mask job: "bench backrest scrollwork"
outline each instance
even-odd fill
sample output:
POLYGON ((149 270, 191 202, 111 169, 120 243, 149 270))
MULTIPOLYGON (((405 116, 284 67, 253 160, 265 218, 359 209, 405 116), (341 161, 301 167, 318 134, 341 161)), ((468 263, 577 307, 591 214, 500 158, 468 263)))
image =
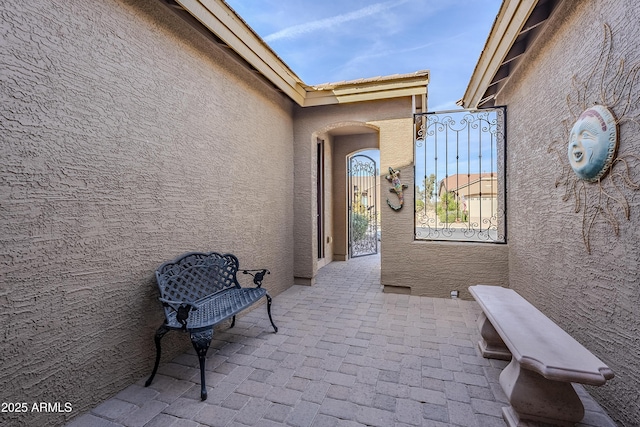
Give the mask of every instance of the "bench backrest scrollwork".
POLYGON ((174 260, 162 264, 156 271, 156 277, 161 297, 166 300, 190 303, 230 288, 241 288, 236 278, 239 264, 237 257, 232 254, 222 254, 215 252, 208 253, 192 252, 183 255, 174 260))

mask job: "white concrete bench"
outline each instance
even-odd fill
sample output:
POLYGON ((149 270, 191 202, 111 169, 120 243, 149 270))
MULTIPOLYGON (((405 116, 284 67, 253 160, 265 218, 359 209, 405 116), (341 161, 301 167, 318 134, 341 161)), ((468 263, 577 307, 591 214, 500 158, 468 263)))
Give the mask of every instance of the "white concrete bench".
POLYGON ((529 426, 538 423, 566 426, 573 425, 584 418, 584 407, 571 382, 599 386, 615 376, 613 371, 599 359, 515 291, 497 286, 476 285, 468 288, 483 311, 478 323, 482 338, 478 344, 484 357, 491 358, 511 359, 511 363, 500 374, 500 383, 512 406, 503 408, 503 415, 508 426, 529 426))

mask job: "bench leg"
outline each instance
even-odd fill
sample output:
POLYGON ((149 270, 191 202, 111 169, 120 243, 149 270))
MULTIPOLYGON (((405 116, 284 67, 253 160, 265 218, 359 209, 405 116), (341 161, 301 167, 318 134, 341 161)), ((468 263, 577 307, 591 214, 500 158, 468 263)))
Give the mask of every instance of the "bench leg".
POLYGON ((482 338, 478 344, 483 357, 488 358, 506 360, 511 360, 511 354, 509 350, 506 346, 497 332, 486 316, 484 312, 482 312, 477 321, 479 331, 482 338))
POLYGON ((271 313, 271 309, 272 299, 268 293, 266 294, 267 302, 267 309, 269 318, 272 325, 274 329, 275 333, 279 332, 278 331, 278 329, 274 323, 272 317, 271 313))
POLYGON ((509 427, 517 427, 545 425, 549 424, 559 426, 572 426, 584 418, 584 406, 571 383, 551 380, 547 379, 535 372, 522 368, 515 358, 511 362, 503 371, 500 376, 500 383, 512 406, 503 408, 503 416, 509 427))
POLYGON ((198 332, 191 332, 190 336, 192 344, 198 356, 199 360, 201 379, 201 400, 207 400, 207 392, 205 382, 205 370, 206 356, 213 334, 213 328, 207 330, 198 332))
POLYGON ((236 318, 235 314, 232 318, 232 321, 230 326, 229 329, 233 328, 235 325, 236 318))
POLYGON ((151 375, 145 383, 145 387, 149 386, 156 375, 160 360, 161 356, 161 346, 160 341, 165 334, 171 330, 163 323, 160 328, 156 331, 155 338, 154 338, 156 350, 156 358, 154 367, 151 375))

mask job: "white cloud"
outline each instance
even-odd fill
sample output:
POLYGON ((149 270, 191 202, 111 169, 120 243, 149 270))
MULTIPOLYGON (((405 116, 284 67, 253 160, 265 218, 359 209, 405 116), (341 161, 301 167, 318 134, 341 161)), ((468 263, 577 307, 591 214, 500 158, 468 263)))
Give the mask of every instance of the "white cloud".
POLYGON ((268 35, 263 39, 267 42, 272 42, 276 40, 294 38, 298 36, 353 21, 362 19, 379 13, 407 2, 408 0, 402 1, 389 1, 382 3, 377 3, 355 11, 331 17, 302 24, 292 26, 268 35))
MULTIPOLYGON (((373 45, 368 49, 353 57, 347 61, 329 70, 331 72, 342 75, 347 74, 359 75, 365 77, 372 77, 366 74, 368 65, 377 62, 372 60, 385 57, 389 58, 386 62, 395 64, 396 66, 400 65, 404 62, 409 62, 419 64, 424 60, 424 56, 408 56, 404 54, 418 51, 436 46, 441 46, 458 39, 464 40, 466 33, 462 32, 446 38, 438 39, 425 43, 400 49, 396 48, 385 48, 379 45, 373 45)), ((416 66, 421 67, 421 65, 416 66)))

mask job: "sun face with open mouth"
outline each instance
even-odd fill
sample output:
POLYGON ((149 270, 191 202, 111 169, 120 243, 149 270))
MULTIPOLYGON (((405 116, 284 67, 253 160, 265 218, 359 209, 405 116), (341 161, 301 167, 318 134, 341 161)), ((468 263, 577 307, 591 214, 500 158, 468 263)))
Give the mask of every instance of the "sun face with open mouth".
POLYGON ((583 111, 569 133, 568 155, 569 163, 575 174, 581 179, 591 182, 595 182, 602 178, 609 169, 615 157, 618 144, 618 137, 617 126, 614 116, 608 108, 602 105, 595 105, 583 111))
POLYGON ((637 109, 640 102, 640 92, 634 88, 640 75, 640 64, 635 64, 626 71, 624 58, 619 60, 617 70, 613 69, 613 48, 611 28, 604 24, 604 40, 600 55, 591 72, 584 81, 573 76, 574 93, 567 96, 567 105, 572 118, 564 121, 565 137, 552 143, 548 151, 557 153, 562 166, 562 174, 556 181, 556 187, 564 187, 563 201, 574 200, 576 213, 582 212, 582 233, 587 252, 591 253, 590 233, 598 218, 609 224, 616 235, 620 232, 618 217, 630 218, 630 209, 627 199, 629 192, 639 189, 640 185, 633 176, 639 174, 640 156, 630 153, 620 152, 620 126, 624 124, 634 125, 640 129, 640 113, 637 109), (567 147, 561 151, 561 145, 567 147))

